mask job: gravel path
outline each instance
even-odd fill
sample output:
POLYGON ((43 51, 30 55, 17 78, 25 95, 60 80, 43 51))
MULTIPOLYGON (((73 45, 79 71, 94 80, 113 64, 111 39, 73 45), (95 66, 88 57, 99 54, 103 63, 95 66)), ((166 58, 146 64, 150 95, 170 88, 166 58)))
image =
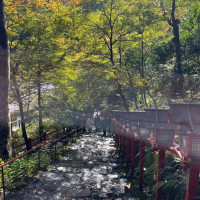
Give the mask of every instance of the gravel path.
POLYGON ((72 144, 69 151, 56 163, 50 166, 49 170, 41 173, 29 184, 17 192, 9 194, 6 199, 11 200, 66 200, 70 199, 73 200, 100 199, 137 200, 132 197, 130 192, 124 189, 128 182, 120 172, 121 168, 117 165, 117 154, 115 154, 115 150, 116 150, 112 136, 102 137, 102 133, 86 133, 75 143, 72 144))

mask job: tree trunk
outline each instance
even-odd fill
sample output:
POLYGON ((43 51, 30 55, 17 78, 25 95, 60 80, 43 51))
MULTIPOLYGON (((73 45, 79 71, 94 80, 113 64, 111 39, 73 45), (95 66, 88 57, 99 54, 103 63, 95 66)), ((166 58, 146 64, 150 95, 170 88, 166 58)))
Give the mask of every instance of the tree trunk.
POLYGON ((26 131, 25 121, 23 107, 22 101, 20 99, 19 106, 21 119, 21 123, 22 135, 24 139, 26 146, 27 151, 31 150, 30 149, 29 141, 26 131))
POLYGON ((156 101, 152 95, 151 95, 149 87, 147 90, 148 94, 153 101, 154 105, 157 110, 158 107, 156 101))
POLYGON ((136 109, 138 109, 138 104, 137 93, 134 88, 133 83, 131 79, 131 76, 128 69, 126 69, 128 77, 130 87, 131 87, 132 94, 134 101, 136 109))
POLYGON ((173 29, 173 36, 174 34, 173 42, 175 47, 176 59, 176 63, 174 69, 175 75, 174 79, 175 79, 172 84, 172 92, 174 88, 173 96, 179 94, 180 94, 181 97, 183 94, 183 84, 184 80, 182 66, 182 56, 180 40, 179 34, 180 36, 179 29, 179 25, 180 21, 179 20, 175 18, 176 0, 172 0, 172 9, 171 16, 171 20, 172 21, 168 20, 169 25, 171 25, 173 29), (174 82, 175 80, 175 84, 174 82))
POLYGON ((124 96, 121 88, 121 84, 118 83, 118 91, 120 95, 123 105, 123 106, 128 113, 129 111, 129 107, 126 100, 125 96, 124 96))
POLYGON ((173 27, 173 33, 174 35, 173 42, 175 46, 176 56, 176 62, 175 73, 181 75, 182 75, 183 72, 182 69, 181 57, 182 57, 180 41, 179 34, 179 23, 180 23, 178 19, 175 18, 175 6, 176 0, 173 0, 172 3, 172 10, 171 14, 172 22, 171 26, 173 27))
POLYGON ((11 131, 10 122, 9 111, 8 94, 9 90, 10 72, 10 57, 8 43, 7 31, 5 14, 4 7, 4 0, 0 0, 0 158, 5 159, 10 158, 8 157, 12 155, 11 138, 11 131))
MULTIPOLYGON (((124 108, 127 112, 129 111, 129 107, 126 99, 122 91, 121 84, 117 81, 119 80, 116 80, 118 88, 118 92, 119 92, 122 103, 124 108)), ((111 51, 110 60, 113 66, 114 66, 113 50, 112 45, 113 47, 112 40, 112 30, 113 30, 111 27, 111 41, 110 39, 111 49, 110 47, 111 51)), ((121 70, 122 64, 122 56, 121 52, 122 54, 121 49, 121 38, 120 38, 119 51, 120 58, 119 59, 119 64, 121 70)))
POLYGON ((143 80, 144 76, 144 44, 143 31, 142 32, 142 47, 141 51, 142 55, 141 60, 141 77, 143 80))
MULTIPOLYGON (((113 41, 113 34, 114 28, 112 23, 113 21, 112 15, 113 7, 114 0, 111 0, 111 5, 110 9, 109 22, 110 29, 109 44, 109 48, 108 46, 110 53, 110 61, 113 67, 115 64, 114 59, 113 44, 114 44, 113 41)), ((127 112, 128 110, 129 112, 129 107, 126 99, 122 91, 121 85, 118 81, 117 79, 116 79, 118 90, 123 106, 127 112)), ((121 65, 121 59, 120 61, 120 67, 121 65)))
POLYGON ((146 99, 146 92, 144 88, 143 91, 144 99, 145 107, 148 108, 148 105, 146 99))
POLYGON ((23 105, 21 97, 18 86, 17 87, 16 81, 14 81, 16 94, 17 94, 17 98, 19 105, 20 115, 21 119, 21 123, 22 135, 24 139, 26 146, 27 151, 30 150, 29 140, 26 132, 25 119, 24 114, 23 105))
MULTIPOLYGON (((142 47, 141 51, 142 55, 141 60, 141 76, 143 82, 144 79, 144 39, 143 34, 144 30, 142 30, 142 47)), ((148 106, 146 99, 146 92, 144 86, 142 89, 141 95, 144 97, 142 98, 144 101, 144 103, 145 107, 149 107, 148 106)))
POLYGON ((19 106, 21 121, 22 136, 24 139, 26 146, 27 151, 31 149, 30 148, 29 141, 27 136, 25 122, 25 118, 23 106, 21 95, 20 93, 19 86, 17 83, 16 78, 19 65, 17 63, 14 68, 13 66, 12 69, 12 77, 11 77, 12 79, 16 94, 16 98, 19 105, 19 106))
POLYGON ((39 117, 39 135, 40 137, 43 136, 43 118, 42 113, 41 98, 41 79, 40 81, 41 75, 41 73, 42 72, 38 71, 38 86, 37 84, 38 88, 38 103, 39 117))

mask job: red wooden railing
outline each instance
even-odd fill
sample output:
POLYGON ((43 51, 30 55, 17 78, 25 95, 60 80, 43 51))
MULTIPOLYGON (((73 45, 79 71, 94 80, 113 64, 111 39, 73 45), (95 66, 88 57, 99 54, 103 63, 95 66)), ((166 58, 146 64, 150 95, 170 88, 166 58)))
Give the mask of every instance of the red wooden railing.
MULTIPOLYGON (((9 161, 1 165, 0 165, 2 181, 3 197, 4 200, 6 199, 5 191, 6 191, 5 185, 4 168, 4 167, 9 165, 23 157, 33 152, 37 151, 43 147, 47 145, 51 144, 55 145, 55 161, 56 159, 56 143, 61 140, 65 138, 74 134, 81 130, 81 128, 74 128, 76 129, 72 129, 72 131, 68 132, 67 131, 60 133, 54 134, 56 135, 49 138, 44 141, 38 142, 31 147, 36 146, 30 150, 25 152, 9 161)), ((51 132, 46 135, 49 136, 57 132, 55 131, 51 132)), ((41 137, 36 137, 38 138, 35 138, 31 141, 38 141, 36 140, 41 139, 41 137)), ((24 146, 25 145, 24 143, 19 145, 15 148, 24 146)), ((39 164, 38 164, 40 167, 40 157, 39 160, 39 164)), ((1 197, 1 192, 0 195, 1 197)))
MULTIPOLYGON (((64 128, 62 128, 61 127, 60 132, 54 131, 48 133, 43 135, 44 136, 40 136, 32 139, 30 137, 29 139, 29 143, 30 149, 31 149, 36 146, 38 146, 38 145, 43 143, 46 142, 50 141, 56 138, 59 138, 59 136, 63 135, 65 132, 64 128)), ((14 147, 15 150, 16 148, 18 152, 23 152, 27 149, 25 148, 26 144, 25 143, 21 143, 23 144, 20 144, 14 147)))
MULTIPOLYGON (((163 175, 161 172, 164 167, 165 153, 167 151, 169 151, 176 156, 177 156, 183 161, 181 167, 185 169, 189 169, 189 176, 186 191, 185 200, 191 200, 195 198, 197 194, 199 177, 200 165, 200 135, 191 136, 191 135, 186 136, 185 139, 187 142, 187 151, 185 152, 181 145, 181 137, 183 136, 178 136, 180 140, 179 145, 176 145, 172 140, 172 146, 156 144, 158 138, 158 134, 157 130, 152 131, 150 128, 151 133, 144 137, 146 133, 144 129, 144 123, 140 128, 139 125, 136 131, 132 131, 130 123, 132 119, 127 118, 123 122, 119 119, 123 117, 115 117, 115 115, 119 113, 116 111, 113 113, 107 113, 108 116, 114 120, 115 124, 116 143, 119 147, 122 154, 126 159, 126 165, 131 167, 131 173, 133 174, 134 170, 135 150, 135 146, 136 142, 140 142, 140 152, 139 175, 139 189, 142 190, 143 188, 144 173, 143 168, 144 170, 145 147, 146 143, 151 144, 153 152, 158 151, 157 177, 157 184, 164 179, 163 175), (194 141, 197 142, 194 153, 199 153, 198 157, 191 158, 191 146, 194 141), (143 128, 143 132, 141 131, 143 128)), ((35 150, 40 148, 50 143, 53 143, 59 140, 68 135, 72 134, 72 132, 64 134, 61 132, 57 133, 52 131, 45 136, 35 138, 31 140, 31 146, 33 149, 21 155, 5 164, 0 166, 2 170, 2 174, 3 190, 5 192, 3 167, 35 150)), ((155 197, 156 200, 162 200, 162 189, 161 187, 157 189, 155 197)), ((26 145, 24 143, 17 146, 16 148, 23 147, 18 151, 24 151, 25 149, 23 146, 26 145)), ((174 133, 171 129, 167 134, 174 137, 174 133)), ((160 136, 163 134, 162 130, 159 130, 160 136)))
MULTIPOLYGON (((200 163, 198 158, 194 159, 194 163, 188 158, 184 157, 184 152, 181 151, 180 146, 165 147, 164 145, 160 148, 155 146, 155 138, 153 138, 152 134, 147 138, 140 138, 138 135, 138 131, 132 132, 130 127, 125 126, 125 123, 121 123, 121 121, 116 118, 114 114, 110 115, 107 115, 114 120, 115 124, 115 133, 116 143, 119 147, 119 149, 122 154, 126 159, 126 165, 128 166, 130 162, 131 172, 132 175, 134 171, 135 148, 135 143, 140 141, 140 152, 139 175, 139 188, 142 192, 144 176, 144 164, 145 152, 144 148, 146 143, 149 143, 152 147, 151 151, 158 151, 158 156, 157 175, 157 179, 156 183, 160 182, 164 179, 162 171, 164 167, 165 153, 167 151, 169 151, 176 156, 177 156, 182 160, 183 164, 181 167, 186 169, 190 169, 189 179, 188 182, 188 186, 186 190, 185 200, 191 200, 195 198, 197 194, 200 167, 200 163)), ((155 199, 158 200, 162 200, 162 189, 161 187, 157 189, 155 199)), ((189 146, 193 137, 191 137, 187 140, 189 146)), ((195 139, 200 139, 200 136, 195 136, 194 135, 195 139)))

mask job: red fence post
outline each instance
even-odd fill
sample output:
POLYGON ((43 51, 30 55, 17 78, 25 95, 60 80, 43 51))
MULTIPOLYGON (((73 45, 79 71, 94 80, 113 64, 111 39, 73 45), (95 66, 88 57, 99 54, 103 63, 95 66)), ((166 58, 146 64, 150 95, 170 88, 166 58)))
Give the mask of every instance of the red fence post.
POLYGON ((115 125, 116 129, 115 131, 116 139, 116 144, 119 145, 119 126, 117 121, 115 121, 115 125))
POLYGON ((118 123, 117 124, 117 141, 118 147, 120 144, 120 127, 118 123))
POLYGON ((6 198, 5 191, 5 183, 4 174, 4 170, 2 166, 2 182, 3 196, 3 200, 7 199, 6 198))
POLYGON ((43 141, 46 141, 47 137, 45 132, 43 136, 43 141))
POLYGON ((29 139, 29 146, 31 150, 32 148, 32 141, 30 137, 29 139))
POLYGON ((185 200, 191 200, 195 199, 195 198, 197 195, 198 188, 199 176, 199 171, 193 168, 190 168, 189 175, 188 182, 186 190, 185 200))
POLYGON ((56 157, 57 151, 56 144, 55 142, 54 149, 54 160, 56 163, 56 157))
POLYGON ((123 142, 122 143, 123 135, 123 129, 120 123, 119 139, 120 152, 122 152, 122 148, 123 142))
POLYGON ((38 151, 38 170, 40 170, 41 164, 40 152, 40 148, 38 151))
POLYGON ((134 168, 135 154, 135 138, 133 134, 132 133, 131 144, 131 173, 132 177, 134 173, 134 168))
POLYGON ((126 152, 126 166, 128 166, 130 161, 130 135, 129 130, 126 135, 127 135, 127 139, 126 152))
MULTIPOLYGON (((163 173, 162 172, 163 169, 165 164, 164 162, 165 160, 165 150, 161 149, 163 150, 159 150, 158 156, 158 160, 157 173, 157 179, 156 183, 158 184, 159 182, 163 181, 164 177, 163 173)), ((156 196, 155 200, 161 200, 162 198, 162 187, 158 188, 156 192, 156 196)))
POLYGON ((125 154, 126 140, 127 136, 125 127, 123 125, 123 127, 122 131, 123 129, 122 133, 123 137, 122 135, 122 153, 125 154))
POLYGON ((143 189, 144 172, 144 165, 145 151, 145 145, 142 141, 140 144, 140 158, 139 173, 139 190, 142 191, 143 189))

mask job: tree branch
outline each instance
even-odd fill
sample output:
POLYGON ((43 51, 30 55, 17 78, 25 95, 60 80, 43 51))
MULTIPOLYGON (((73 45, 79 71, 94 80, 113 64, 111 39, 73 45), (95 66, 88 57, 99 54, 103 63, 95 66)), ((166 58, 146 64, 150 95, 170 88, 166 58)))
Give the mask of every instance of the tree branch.
POLYGON ((109 32, 107 32, 97 24, 93 22, 93 21, 88 19, 87 17, 86 19, 96 26, 99 30, 100 30, 110 38, 109 34, 107 33, 109 32))
POLYGON ((132 31, 129 31, 123 34, 120 34, 119 37, 116 38, 112 44, 114 45, 118 40, 119 42, 119 38, 126 36, 126 35, 131 33, 135 30, 130 30, 132 31))
POLYGON ((128 9, 131 4, 124 10, 124 11, 120 13, 114 18, 113 23, 113 27, 115 23, 119 16, 123 15, 128 9))

